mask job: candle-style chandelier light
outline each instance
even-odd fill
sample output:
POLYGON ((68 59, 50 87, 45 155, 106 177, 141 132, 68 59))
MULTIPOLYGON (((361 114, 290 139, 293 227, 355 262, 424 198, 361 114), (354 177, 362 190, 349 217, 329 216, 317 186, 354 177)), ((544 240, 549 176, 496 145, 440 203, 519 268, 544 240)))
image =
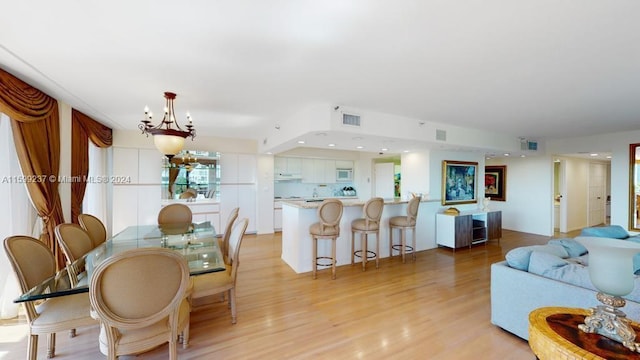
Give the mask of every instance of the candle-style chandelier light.
POLYGON ((177 94, 170 92, 165 92, 164 96, 166 100, 166 104, 164 108, 164 116, 161 122, 156 125, 151 124, 153 115, 146 106, 144 110, 145 117, 139 125, 139 129, 148 136, 149 134, 153 135, 156 148, 170 160, 175 155, 181 151, 184 145, 184 141, 186 137, 194 138, 196 134, 190 114, 186 115, 187 119, 186 130, 180 127, 176 120, 174 110, 174 101, 177 94))

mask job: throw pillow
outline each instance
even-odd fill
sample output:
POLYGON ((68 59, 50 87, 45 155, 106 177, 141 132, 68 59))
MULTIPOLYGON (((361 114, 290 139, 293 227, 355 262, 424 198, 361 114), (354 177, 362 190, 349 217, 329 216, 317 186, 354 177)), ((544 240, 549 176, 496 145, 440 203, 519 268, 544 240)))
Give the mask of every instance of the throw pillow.
POLYGON ((542 252, 534 251, 530 257, 529 272, 555 280, 567 283, 592 290, 596 290, 590 280, 588 272, 588 268, 582 265, 571 263, 554 255, 542 252))
POLYGON ((510 267, 525 271, 528 271, 530 257, 532 252, 535 251, 543 252, 551 254, 561 258, 568 258, 569 256, 567 252, 563 246, 554 244, 549 244, 545 245, 537 245, 515 248, 509 251, 505 256, 506 260, 510 267))
POLYGON ((580 236, 599 237, 611 238, 620 239, 625 239, 629 237, 629 235, 625 229, 621 226, 617 225, 611 225, 609 226, 598 227, 594 227, 586 228, 582 229, 580 236))
POLYGON ((581 244, 573 239, 553 239, 548 242, 548 244, 553 244, 563 246, 566 251, 571 258, 578 257, 584 255, 589 251, 581 244))

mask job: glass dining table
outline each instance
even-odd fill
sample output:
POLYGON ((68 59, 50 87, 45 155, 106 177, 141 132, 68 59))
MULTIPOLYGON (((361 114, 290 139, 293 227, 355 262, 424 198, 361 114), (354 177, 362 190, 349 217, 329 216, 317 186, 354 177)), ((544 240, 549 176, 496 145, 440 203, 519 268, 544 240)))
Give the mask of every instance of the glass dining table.
POLYGON ((171 226, 148 225, 130 226, 87 253, 72 266, 84 267, 85 271, 78 277, 79 281, 74 286, 75 281, 71 281, 68 268, 64 268, 51 277, 14 300, 16 303, 43 299, 80 293, 89 292, 89 280, 94 269, 101 263, 112 255, 135 248, 154 247, 169 248, 183 255, 187 261, 192 276, 225 270, 225 265, 216 235, 215 229, 209 221, 198 224, 171 226))

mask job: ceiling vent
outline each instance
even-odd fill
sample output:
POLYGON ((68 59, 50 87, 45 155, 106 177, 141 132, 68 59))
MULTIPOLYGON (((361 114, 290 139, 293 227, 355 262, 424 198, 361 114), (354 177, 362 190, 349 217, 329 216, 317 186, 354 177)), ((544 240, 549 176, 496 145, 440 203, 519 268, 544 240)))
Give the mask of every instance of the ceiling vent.
POLYGON ((436 129, 436 140, 442 141, 446 141, 446 130, 436 129))
POLYGON ((361 117, 358 115, 343 113, 342 116, 342 124, 344 125, 360 127, 361 125, 361 117))
POLYGON ((538 149, 538 142, 536 141, 532 141, 521 138, 521 151, 537 151, 538 149))

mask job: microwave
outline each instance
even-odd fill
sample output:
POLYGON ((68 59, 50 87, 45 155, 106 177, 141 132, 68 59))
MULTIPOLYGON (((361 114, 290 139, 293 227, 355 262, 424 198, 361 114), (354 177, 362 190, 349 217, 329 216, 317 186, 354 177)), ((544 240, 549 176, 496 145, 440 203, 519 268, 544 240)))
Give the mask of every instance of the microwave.
POLYGON ((353 169, 336 169, 336 181, 339 182, 349 182, 353 180, 353 169))

